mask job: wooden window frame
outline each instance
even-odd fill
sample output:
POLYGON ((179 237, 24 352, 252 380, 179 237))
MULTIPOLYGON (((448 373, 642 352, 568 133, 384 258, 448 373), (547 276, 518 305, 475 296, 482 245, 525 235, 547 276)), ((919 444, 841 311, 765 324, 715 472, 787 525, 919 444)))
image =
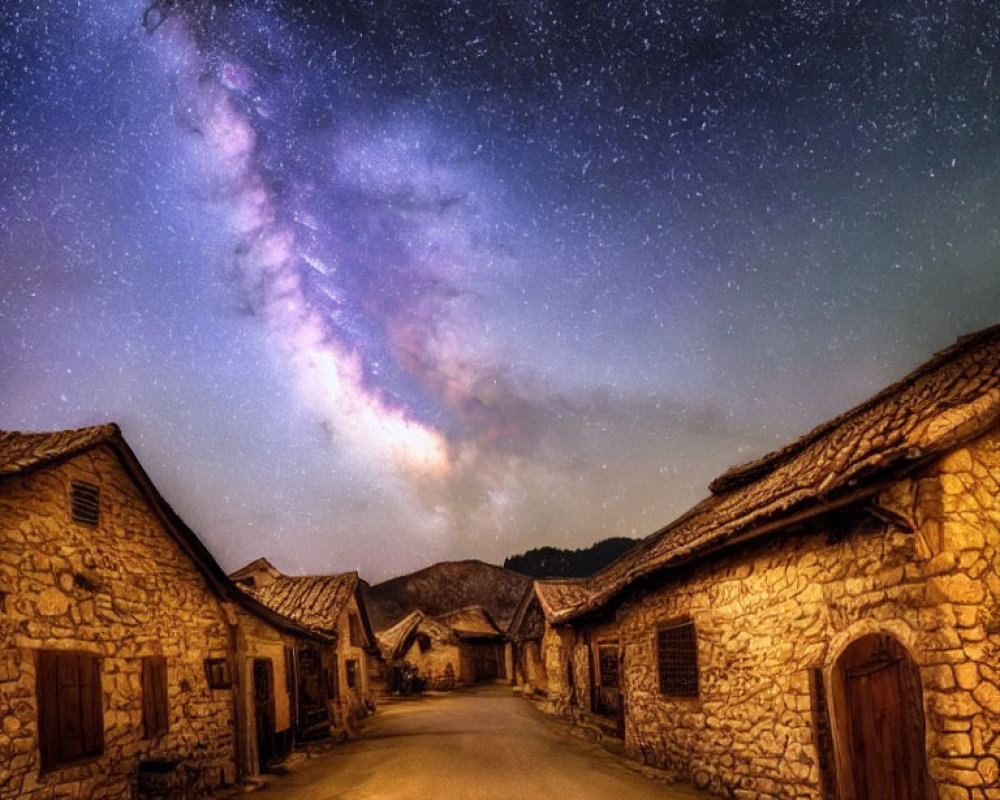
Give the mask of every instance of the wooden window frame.
POLYGON ((143 719, 143 738, 148 739, 166 735, 169 730, 168 678, 166 658, 158 654, 142 658, 142 697, 143 719))
POLYGON ((357 688, 358 680, 359 664, 356 659, 349 659, 345 661, 345 677, 348 688, 353 689, 357 688))
POLYGON ((232 678, 231 671, 228 659, 224 658, 209 658, 204 661, 207 682, 210 689, 230 689, 232 686, 232 678))
POLYGON ((40 772, 44 773, 69 765, 98 758, 103 755, 104 741, 103 706, 103 690, 101 676, 101 658, 93 653, 53 650, 38 650, 36 656, 36 685, 38 708, 38 738, 40 754, 40 772))
POLYGON ((99 524, 100 516, 100 486, 94 483, 78 480, 72 480, 70 486, 70 511, 72 520, 76 523, 90 527, 95 527, 99 524))
POLYGON ((657 672, 660 693, 667 697, 682 699, 697 699, 700 693, 697 645, 697 631, 693 620, 689 618, 681 618, 661 624, 658 628, 656 638, 657 672))

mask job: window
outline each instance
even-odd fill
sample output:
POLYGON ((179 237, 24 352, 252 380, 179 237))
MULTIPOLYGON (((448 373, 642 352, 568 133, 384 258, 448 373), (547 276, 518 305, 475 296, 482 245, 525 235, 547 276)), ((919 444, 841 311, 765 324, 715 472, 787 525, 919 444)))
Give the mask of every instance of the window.
POLYGON ((166 659, 162 656, 151 656, 143 658, 142 670, 143 712, 144 738, 151 738, 166 734, 169 727, 168 708, 166 659))
POLYGON ((352 689, 356 687, 357 679, 357 660, 349 660, 345 662, 345 666, 347 686, 352 689))
POLYGON ((228 661, 224 658, 205 659, 205 667, 207 680, 208 684, 211 689, 226 689, 231 688, 232 682, 230 669, 228 661))
POLYGON ((619 681, 618 662, 618 643, 598 643, 598 661, 600 686, 604 688, 618 688, 619 681))
POLYGON ((665 695, 680 697, 698 697, 697 645, 694 622, 687 620, 668 624, 658 631, 657 643, 660 690, 665 695))
POLYGON ((359 617, 353 613, 349 615, 349 629, 350 645, 357 647, 363 647, 365 643, 365 638, 362 631, 359 617))
POLYGON ((37 659, 37 691, 39 715, 39 742, 42 771, 50 770, 67 763, 100 755, 103 750, 103 697, 100 672, 100 659, 91 654, 40 650, 37 659))
POLYGON ((72 519, 78 523, 90 526, 97 526, 99 519, 99 487, 94 484, 78 481, 73 481, 71 485, 71 511, 72 519))

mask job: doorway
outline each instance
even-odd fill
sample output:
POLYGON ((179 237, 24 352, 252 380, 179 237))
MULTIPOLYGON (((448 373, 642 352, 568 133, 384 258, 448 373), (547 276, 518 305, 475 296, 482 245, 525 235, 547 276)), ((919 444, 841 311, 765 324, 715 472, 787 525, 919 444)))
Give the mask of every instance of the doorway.
POLYGON ((277 754, 276 728, 276 712, 274 690, 274 672, 271 660, 264 658, 254 658, 253 663, 253 682, 258 760, 258 768, 262 772, 273 762, 277 754))
POLYGON ((835 691, 838 708, 840 750, 839 769, 842 796, 854 800, 927 800, 930 783, 926 776, 923 699, 919 670, 907 651, 893 636, 884 633, 866 635, 851 643, 838 658, 834 671, 835 691))

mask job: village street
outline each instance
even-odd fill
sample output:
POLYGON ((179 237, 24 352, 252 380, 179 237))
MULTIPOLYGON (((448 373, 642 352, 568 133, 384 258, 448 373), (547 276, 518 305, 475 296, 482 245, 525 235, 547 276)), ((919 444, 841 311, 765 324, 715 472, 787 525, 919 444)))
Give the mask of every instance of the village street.
POLYGON ((631 800, 707 800, 710 796, 688 788, 674 788, 646 777, 598 745, 569 735, 567 726, 547 718, 529 702, 513 695, 509 687, 492 685, 449 694, 385 703, 366 724, 361 738, 338 747, 286 775, 273 778, 268 787, 252 795, 258 800, 489 800, 502 796, 521 800, 606 800, 627 797, 631 800))

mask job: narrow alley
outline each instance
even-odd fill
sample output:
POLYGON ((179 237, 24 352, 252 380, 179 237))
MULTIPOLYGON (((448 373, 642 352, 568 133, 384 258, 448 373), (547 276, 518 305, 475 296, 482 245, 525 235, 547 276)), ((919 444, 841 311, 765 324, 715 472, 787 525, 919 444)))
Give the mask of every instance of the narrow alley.
POLYGON ((513 695, 507 686, 482 686, 467 691, 386 703, 366 724, 361 737, 312 760, 288 775, 271 778, 268 787, 253 795, 259 800, 470 800, 509 797, 518 800, 603 800, 626 797, 632 800, 707 800, 710 796, 687 787, 673 787, 646 777, 600 746, 574 738, 560 723, 545 717, 532 704, 513 695))

